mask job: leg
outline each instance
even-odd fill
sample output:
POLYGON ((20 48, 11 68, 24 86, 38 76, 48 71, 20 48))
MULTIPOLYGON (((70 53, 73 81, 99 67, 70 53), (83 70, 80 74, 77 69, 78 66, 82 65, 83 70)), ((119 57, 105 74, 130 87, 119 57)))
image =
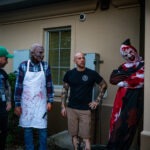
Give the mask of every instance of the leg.
POLYGON ((24 128, 24 135, 25 145, 25 149, 28 150, 34 150, 33 137, 33 131, 32 130, 34 129, 30 128, 24 128))
POLYGON ((121 112, 119 116, 115 122, 113 126, 113 130, 110 132, 110 136, 107 147, 108 150, 118 149, 119 150, 129 150, 130 147, 133 141, 135 133, 137 128, 138 122, 143 113, 143 98, 141 98, 139 91, 144 89, 136 89, 135 91, 129 90, 127 92, 122 101, 123 101, 122 107, 120 112, 121 112))
POLYGON ((39 135, 39 150, 47 150, 47 129, 46 128, 44 129, 38 129, 39 135))
POLYGON ((77 136, 73 136, 72 138, 72 142, 73 144, 74 150, 77 150, 78 146, 78 140, 77 136))
POLYGON ((5 148, 6 141, 7 135, 7 130, 8 120, 8 116, 6 115, 2 116, 0 118, 0 150, 4 150, 5 148))
POLYGON ((80 116, 79 123, 79 136, 82 138, 85 145, 85 150, 91 150, 91 143, 90 139, 91 133, 91 111, 87 110, 83 110, 85 111, 79 111, 80 116))
POLYGON ((67 108, 67 112, 68 124, 68 130, 70 134, 72 137, 72 142, 74 149, 75 150, 77 150, 78 142, 78 136, 77 138, 78 132, 78 116, 76 110, 77 112, 77 110, 69 108, 67 108))
POLYGON ((83 140, 85 144, 85 150, 91 150, 91 144, 90 139, 83 139, 83 140))

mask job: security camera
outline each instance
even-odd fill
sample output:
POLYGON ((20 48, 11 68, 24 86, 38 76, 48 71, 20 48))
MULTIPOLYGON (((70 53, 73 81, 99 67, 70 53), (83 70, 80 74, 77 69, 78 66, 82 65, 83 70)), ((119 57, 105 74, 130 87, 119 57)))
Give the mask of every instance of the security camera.
POLYGON ((79 20, 83 22, 84 21, 86 20, 86 15, 83 13, 81 13, 79 17, 79 20))

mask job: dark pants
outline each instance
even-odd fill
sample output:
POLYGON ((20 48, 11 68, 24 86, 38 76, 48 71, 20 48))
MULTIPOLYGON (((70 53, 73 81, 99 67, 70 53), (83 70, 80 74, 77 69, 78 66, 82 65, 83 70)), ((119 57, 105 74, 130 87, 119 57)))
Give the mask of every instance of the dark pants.
MULTIPOLYGON (((137 130, 139 126, 140 120, 142 119, 143 115, 143 94, 143 89, 128 89, 125 95, 122 100, 122 105, 119 117, 118 118, 114 124, 112 132, 110 134, 110 138, 108 142, 107 149, 110 150, 129 150, 130 147, 132 143, 137 130)), ((139 147, 139 141, 141 140, 137 141, 139 147)))
POLYGON ((0 113, 0 150, 4 150, 5 148, 7 134, 8 124, 8 115, 1 115, 0 113))

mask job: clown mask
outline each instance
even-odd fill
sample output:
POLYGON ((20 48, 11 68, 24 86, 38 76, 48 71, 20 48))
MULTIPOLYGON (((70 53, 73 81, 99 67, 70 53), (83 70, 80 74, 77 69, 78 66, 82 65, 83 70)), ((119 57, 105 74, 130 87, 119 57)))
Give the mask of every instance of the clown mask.
POLYGON ((124 59, 128 62, 130 63, 135 62, 137 62, 139 60, 139 56, 136 49, 132 46, 130 45, 122 45, 120 49, 121 54, 124 59))

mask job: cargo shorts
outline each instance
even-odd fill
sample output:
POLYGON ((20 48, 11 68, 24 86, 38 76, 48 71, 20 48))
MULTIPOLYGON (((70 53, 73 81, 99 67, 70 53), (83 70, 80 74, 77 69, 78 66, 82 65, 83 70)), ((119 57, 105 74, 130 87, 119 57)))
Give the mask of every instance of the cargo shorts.
POLYGON ((67 106, 67 110, 68 126, 68 130, 72 137, 73 136, 78 136, 82 138, 86 139, 91 137, 91 111, 89 110, 81 110, 69 108, 67 106))

